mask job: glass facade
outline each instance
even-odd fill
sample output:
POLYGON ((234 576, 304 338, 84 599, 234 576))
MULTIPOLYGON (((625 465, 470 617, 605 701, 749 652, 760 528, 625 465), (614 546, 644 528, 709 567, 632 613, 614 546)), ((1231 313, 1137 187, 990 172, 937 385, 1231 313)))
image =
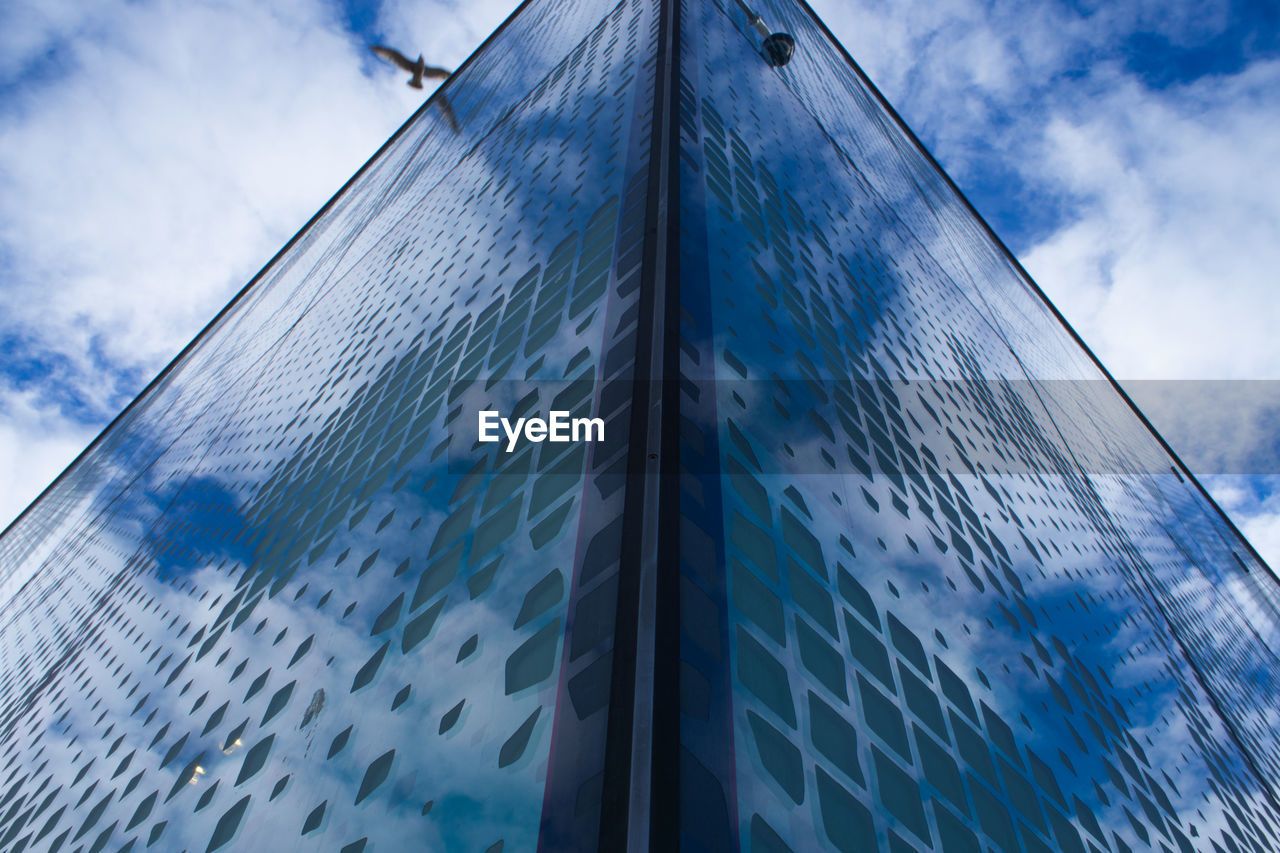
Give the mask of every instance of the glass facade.
POLYGON ((0 539, 0 848, 8 850, 612 850, 1271 851, 1280 835, 1277 582, 803 2, 755 0, 764 29, 792 34, 797 52, 782 68, 762 59, 760 29, 737 0, 529 0, 0 539), (602 419, 603 442, 478 442, 478 412, 526 416, 562 410, 602 419))
POLYGON ((0 540, 5 604, 2 634, 0 849, 229 849, 526 850, 567 818, 543 804, 553 739, 565 774, 599 775, 603 735, 598 695, 609 696, 608 646, 621 542, 616 533, 625 474, 609 472, 626 456, 651 116, 655 13, 649 0, 557 2, 525 6, 443 87, 459 131, 454 132, 435 97, 0 540), (553 404, 606 419, 606 445, 531 444, 518 453, 472 451, 478 409, 546 408, 553 404), (570 599, 586 599, 576 618, 597 623, 565 640, 570 599), (576 713, 556 731, 560 694, 571 695, 576 713))

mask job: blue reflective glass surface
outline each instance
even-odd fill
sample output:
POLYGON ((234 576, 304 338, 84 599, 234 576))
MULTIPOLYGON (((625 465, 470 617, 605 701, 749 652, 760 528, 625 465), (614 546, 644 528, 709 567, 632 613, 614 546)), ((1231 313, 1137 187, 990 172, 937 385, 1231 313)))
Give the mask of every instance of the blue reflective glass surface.
POLYGON ((752 3, 771 30, 791 33, 798 46, 792 62, 775 70, 759 58, 760 38, 735 0, 686 2, 681 64, 682 396, 682 770, 685 840, 699 849, 981 850, 1273 849, 1277 832, 1276 581, 1147 428, 804 6, 785 0, 752 3))
POLYGON ((622 477, 602 474, 625 453, 630 395, 601 395, 611 382, 629 386, 634 340, 635 267, 646 176, 654 22, 651 2, 531 2, 462 69, 255 282, 0 540, 5 618, 0 630, 0 759, 5 762, 0 849, 133 849, 532 850, 541 831, 595 835, 589 819, 572 811, 579 784, 600 771, 608 674, 619 540, 608 533, 621 511, 622 477), (605 419, 612 442, 603 446, 531 445, 511 454, 474 443, 476 409, 554 404, 605 419), (569 807, 543 809, 553 742, 569 807), (596 629, 566 642, 566 623, 576 618, 596 629))
POLYGON ((781 69, 762 60, 760 35, 737 0, 532 0, 506 25, 0 539, 0 849, 564 850, 660 837, 670 820, 686 850, 1271 850, 1278 832, 1277 583, 803 4, 788 0, 754 3, 766 29, 793 34, 797 52, 781 69), (561 410, 602 418, 606 440, 587 444, 524 443, 511 451, 475 440, 479 410, 519 415, 561 410))

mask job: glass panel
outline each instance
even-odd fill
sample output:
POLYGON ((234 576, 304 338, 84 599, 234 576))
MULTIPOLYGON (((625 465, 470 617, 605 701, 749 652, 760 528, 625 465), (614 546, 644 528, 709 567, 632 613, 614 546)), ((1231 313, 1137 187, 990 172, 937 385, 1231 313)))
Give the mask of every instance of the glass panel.
POLYGON ((682 635, 683 670, 706 686, 682 717, 684 778, 716 790, 685 795, 684 836, 712 848, 1022 850, 1271 848, 1279 815, 1271 785, 1280 767, 1275 715, 1277 627, 1274 580, 1123 400, 972 212, 802 5, 789 0, 751 2, 769 29, 791 33, 798 47, 789 65, 773 70, 759 57, 760 39, 736 0, 705 0, 684 4, 680 157, 683 426, 682 571, 706 623, 682 635))
POLYGON ((6 774, 0 846, 78 849, 342 849, 534 850, 543 827, 593 838, 599 829, 575 811, 601 764, 616 579, 623 482, 604 473, 626 454, 630 396, 604 393, 631 384, 640 219, 646 185, 655 10, 649 0, 531 3, 450 81, 370 165, 0 541, 6 605, 0 645, 6 774), (521 402, 604 418, 610 443, 526 443, 518 453, 476 442, 479 410, 513 411, 521 402), (563 744, 550 768, 553 731, 563 744))

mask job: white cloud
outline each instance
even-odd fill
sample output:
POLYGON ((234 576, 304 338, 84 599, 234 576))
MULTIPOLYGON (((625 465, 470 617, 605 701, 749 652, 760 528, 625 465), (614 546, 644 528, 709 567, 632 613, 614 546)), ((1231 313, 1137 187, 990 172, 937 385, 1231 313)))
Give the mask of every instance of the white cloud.
POLYGON ((1111 31, 1101 18, 1084 19, 1068 15, 1054 3, 1020 4, 1015 8, 992 7, 980 0, 960 0, 846 3, 828 0, 814 3, 815 9, 869 76, 945 164, 953 177, 963 178, 981 155, 978 145, 1009 151, 1032 130, 1006 126, 993 133, 993 121, 1035 124, 1039 120, 1024 111, 1060 73, 1067 69, 1074 54, 1111 31))
POLYGON ((518 0, 488 0, 484 2, 471 2, 439 0, 385 0, 379 15, 380 25, 385 32, 400 34, 404 41, 403 52, 410 53, 409 45, 423 54, 427 63, 453 68, 460 64, 486 39, 518 5, 518 0))
MULTIPOLYGON (((12 484, 0 515, 6 524, 87 442, 221 307, 421 103, 423 93, 404 86, 405 74, 377 64, 323 0, 292 0, 267 6, 242 0, 181 4, 117 2, 19 5, 0 13, 0 129, 0 255, 5 277, 0 290, 0 343, 19 341, 23 353, 49 372, 32 389, 0 400, 0 458, 12 484)), ((481 36, 454 31, 446 63, 464 57, 481 36)), ((473 8, 504 13, 510 2, 474 4, 473 8)), ((413 42, 403 22, 384 29, 413 42)), ((464 16, 485 25, 474 9, 464 16)))
POLYGON ((0 81, 6 81, 19 75, 56 43, 74 34, 92 30, 102 18, 103 7, 90 8, 70 0, 12 0, 0 8, 0 81))
POLYGON ((1241 513, 1241 531, 1257 551, 1263 556, 1274 571, 1280 571, 1275 567, 1280 566, 1280 531, 1280 502, 1273 499, 1264 506, 1262 511, 1249 514, 1241 513))
MULTIPOLYGON (((318 4, 300 3, 286 11, 267 12, 248 2, 213 6, 122 4, 109 32, 66 46, 74 71, 52 82, 34 84, 10 105, 17 117, 0 135, 0 228, 17 274, 0 295, 7 318, 49 348, 75 358, 95 340, 109 366, 154 370, 189 338, 389 133, 402 113, 392 98, 358 73, 357 46, 341 38, 318 4)), ((78 367, 88 375, 102 368, 81 358, 78 367)))
POLYGON ((1280 150, 1280 62, 1256 63, 1233 76, 1207 78, 1178 88, 1154 91, 1115 71, 1104 71, 1106 93, 1075 115, 1056 115, 1047 123, 1039 180, 1075 200, 1077 220, 1031 251, 1024 260, 1029 270, 1119 378, 1280 378, 1280 338, 1274 335, 1274 271, 1280 267, 1280 173, 1275 168, 1280 150))
POLYGON ((57 411, 42 404, 33 391, 21 392, 0 387, 0 481, 6 485, 0 492, 0 530, 21 512, 93 438, 97 430, 70 422, 57 411))
POLYGON ((1269 564, 1273 572, 1280 572, 1280 474, 1264 477, 1218 476, 1208 478, 1205 484, 1219 504, 1232 518, 1253 547, 1269 564))

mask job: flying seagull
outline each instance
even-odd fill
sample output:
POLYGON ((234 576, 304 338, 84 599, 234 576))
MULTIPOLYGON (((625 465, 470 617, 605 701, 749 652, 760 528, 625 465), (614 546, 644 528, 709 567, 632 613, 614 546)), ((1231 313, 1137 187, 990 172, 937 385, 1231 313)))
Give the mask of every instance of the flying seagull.
POLYGON ((423 78, 442 79, 449 77, 451 73, 447 70, 426 65, 422 54, 414 62, 395 49, 379 45, 371 45, 372 52, 381 58, 412 74, 412 78, 406 84, 417 89, 423 89, 423 78))

